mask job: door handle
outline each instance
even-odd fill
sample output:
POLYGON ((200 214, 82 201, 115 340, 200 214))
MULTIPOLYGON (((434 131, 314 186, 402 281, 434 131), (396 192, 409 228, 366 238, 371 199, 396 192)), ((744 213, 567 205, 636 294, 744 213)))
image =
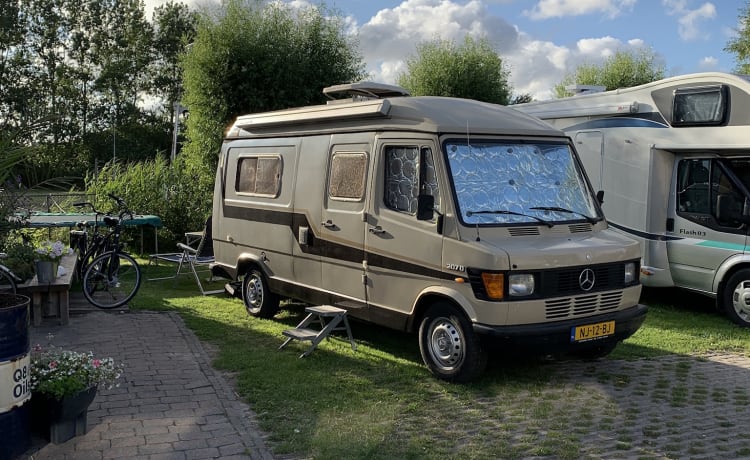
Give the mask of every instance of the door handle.
POLYGON ((377 226, 375 227, 371 227, 367 230, 371 233, 376 234, 382 234, 387 232, 380 227, 382 226, 377 226))
POLYGON ((321 223, 322 226, 326 228, 333 228, 337 226, 335 225, 330 219, 326 221, 321 223))

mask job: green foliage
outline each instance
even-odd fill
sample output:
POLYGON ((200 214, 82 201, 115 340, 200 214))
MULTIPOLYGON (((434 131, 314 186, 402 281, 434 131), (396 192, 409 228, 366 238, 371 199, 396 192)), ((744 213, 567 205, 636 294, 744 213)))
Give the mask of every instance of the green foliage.
POLYGON ((21 237, 11 234, 6 241, 2 251, 6 253, 6 258, 2 260, 2 264, 10 268, 14 274, 23 280, 27 280, 33 277, 35 268, 34 263, 37 257, 33 246, 24 242, 21 237))
POLYGON ((323 102, 322 88, 334 84, 355 81, 364 76, 362 63, 352 40, 344 31, 344 23, 341 18, 318 7, 296 10, 280 2, 265 4, 259 1, 228 0, 217 17, 201 17, 194 43, 186 54, 183 61, 185 94, 182 100, 190 111, 186 129, 187 142, 182 151, 194 168, 214 171, 223 133, 228 124, 238 115, 313 104, 323 102))
POLYGON ((171 166, 164 156, 158 156, 153 160, 148 160, 127 165, 111 164, 102 169, 97 177, 87 177, 87 191, 97 197, 96 208, 106 210, 112 208, 112 201, 106 196, 110 193, 122 197, 134 213, 159 215, 165 228, 159 230, 160 242, 172 242, 182 240, 185 232, 203 229, 206 218, 210 212, 213 193, 213 179, 179 161, 171 166))
POLYGON ((110 389, 119 385, 119 379, 123 372, 122 366, 114 362, 113 358, 95 358, 93 352, 82 353, 73 351, 54 348, 43 350, 38 345, 33 349, 30 371, 30 384, 32 393, 43 394, 54 399, 59 399, 79 393, 93 386, 101 386, 110 389))
POLYGON ((571 95, 564 87, 575 84, 605 86, 607 90, 637 86, 664 78, 665 74, 664 64, 660 62, 655 54, 650 49, 642 49, 634 52, 619 51, 604 61, 602 65, 590 64, 584 64, 580 66, 572 73, 565 76, 563 81, 554 87, 554 92, 558 98, 567 97, 571 95))
POLYGON ((736 67, 736 71, 741 74, 750 74, 750 3, 741 10, 738 18, 739 26, 736 37, 732 38, 723 50, 735 54, 737 63, 736 67))
POLYGON ((501 58, 486 39, 475 40, 466 35, 463 44, 458 45, 451 41, 439 39, 417 45, 417 55, 410 57, 407 61, 408 72, 399 75, 398 84, 415 96, 426 95, 467 98, 505 105, 509 103, 511 90, 508 80, 509 71, 505 69, 501 58))

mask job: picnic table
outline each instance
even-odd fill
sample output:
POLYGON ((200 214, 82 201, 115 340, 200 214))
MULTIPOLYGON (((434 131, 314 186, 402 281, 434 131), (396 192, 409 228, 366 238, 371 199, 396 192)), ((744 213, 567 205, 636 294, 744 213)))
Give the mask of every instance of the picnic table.
POLYGON ((74 277, 77 258, 76 254, 72 254, 61 257, 60 266, 65 270, 50 283, 39 282, 36 275, 29 281, 18 286, 18 292, 24 294, 30 294, 31 299, 32 315, 34 326, 39 326, 45 316, 53 316, 57 317, 60 325, 67 325, 69 321, 69 292, 74 277))

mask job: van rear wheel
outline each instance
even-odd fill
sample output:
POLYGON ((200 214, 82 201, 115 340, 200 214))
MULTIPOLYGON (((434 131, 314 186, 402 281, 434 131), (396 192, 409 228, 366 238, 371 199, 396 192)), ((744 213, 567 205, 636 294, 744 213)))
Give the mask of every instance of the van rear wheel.
POLYGON ((262 272, 256 269, 252 269, 245 275, 242 285, 242 297, 247 311, 251 316, 268 319, 273 317, 279 311, 279 300, 277 296, 269 290, 265 277, 262 272))
POLYGON ((734 322, 739 325, 745 327, 750 327, 750 269, 741 269, 731 276, 724 287, 722 302, 725 314, 734 322))
POLYGON ((441 301, 428 309, 421 323, 419 331, 419 338, 420 350, 423 360, 433 375, 444 380, 454 382, 467 382, 479 375, 484 371, 487 361, 487 353, 482 348, 478 336, 474 333, 470 321, 454 307, 441 301))

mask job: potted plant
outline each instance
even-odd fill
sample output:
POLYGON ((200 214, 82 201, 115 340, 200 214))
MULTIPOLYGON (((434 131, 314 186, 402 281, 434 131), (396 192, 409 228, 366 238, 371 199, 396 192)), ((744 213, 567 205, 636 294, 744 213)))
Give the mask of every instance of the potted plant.
POLYGON ((111 358, 96 358, 92 352, 78 352, 56 348, 44 350, 38 345, 32 349, 30 378, 31 396, 30 406, 32 427, 54 443, 64 442, 76 435, 86 434, 86 416, 88 407, 96 395, 98 387, 110 388, 120 385, 118 381, 122 374, 122 367, 111 358))
POLYGON ((46 241, 35 249, 37 260, 36 266, 37 280, 41 283, 47 283, 52 282, 57 276, 59 263, 63 256, 73 253, 73 249, 58 240, 54 242, 46 241))

